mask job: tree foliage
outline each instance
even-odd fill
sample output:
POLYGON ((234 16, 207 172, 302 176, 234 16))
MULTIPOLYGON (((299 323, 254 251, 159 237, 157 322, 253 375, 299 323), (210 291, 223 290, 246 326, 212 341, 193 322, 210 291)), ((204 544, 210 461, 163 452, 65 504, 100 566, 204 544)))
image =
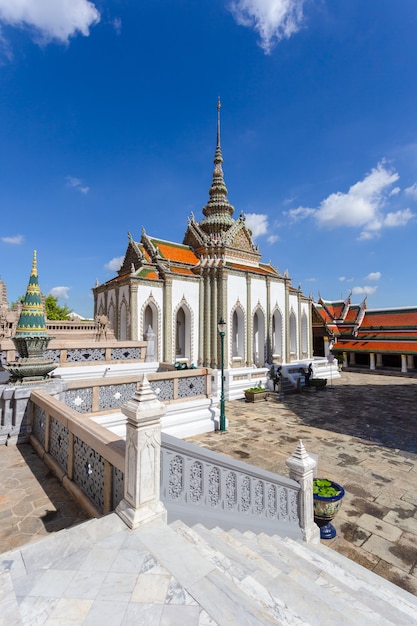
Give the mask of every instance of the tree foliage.
POLYGON ((58 305, 58 298, 51 295, 47 295, 45 299, 45 308, 47 319, 52 320, 68 320, 71 311, 67 305, 61 306, 58 305))

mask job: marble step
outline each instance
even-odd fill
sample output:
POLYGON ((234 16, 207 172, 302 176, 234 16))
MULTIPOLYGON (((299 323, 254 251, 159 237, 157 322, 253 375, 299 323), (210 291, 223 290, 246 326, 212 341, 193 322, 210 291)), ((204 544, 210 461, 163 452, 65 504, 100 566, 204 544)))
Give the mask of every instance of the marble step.
MULTIPOLYGON (((266 626, 270 624, 286 626, 305 626, 303 621, 283 621, 277 618, 266 604, 260 600, 256 602, 218 567, 195 545, 169 525, 153 523, 140 528, 140 540, 153 556, 178 582, 194 599, 220 626, 239 624, 239 626, 266 626)), ((257 590, 261 599, 265 593, 259 585, 257 590)), ((217 555, 221 559, 225 559, 224 555, 217 555)))
POLYGON ((244 573, 240 575, 244 581, 246 567, 253 578, 262 584, 277 602, 277 599, 295 615, 314 626, 332 626, 336 623, 345 625, 357 626, 365 617, 367 623, 377 626, 387 626, 392 623, 384 620, 380 614, 376 613, 344 591, 331 583, 320 578, 320 571, 300 569, 297 565, 297 559, 292 555, 285 554, 285 560, 280 564, 277 550, 272 550, 273 558, 268 560, 268 550, 257 550, 257 543, 252 539, 234 531, 208 530, 199 525, 193 528, 206 542, 232 559, 244 573))
MULTIPOLYGON (((263 583, 265 579, 269 584, 280 572, 269 566, 269 574, 264 573, 263 579, 259 574, 263 571, 259 567, 262 560, 256 554, 251 556, 249 566, 245 562, 249 552, 239 557, 235 550, 229 550, 230 556, 226 555, 228 545, 219 545, 220 549, 206 541, 199 529, 190 528, 178 520, 172 525, 175 531, 191 544, 222 573, 224 577, 232 582, 244 593, 248 601, 259 607, 273 619, 273 623, 298 626, 314 624, 310 620, 306 620, 299 614, 286 605, 284 601, 277 597, 267 589, 263 583), (244 568, 248 566, 248 571, 244 568)), ((221 539, 211 534, 210 530, 204 529, 213 540, 212 544, 221 543, 221 539)))
POLYGON ((1 572, 0 573, 0 605, 1 609, 0 614, 0 624, 8 625, 21 626, 22 624, 19 607, 14 588, 10 573, 10 572, 6 570, 1 572))
POLYGON ((321 544, 314 546, 301 543, 288 538, 284 539, 275 535, 272 540, 279 544, 285 544, 293 550, 297 558, 310 565, 314 565, 322 569, 323 575, 327 580, 336 581, 340 587, 351 590, 352 595, 383 616, 397 626, 403 626, 417 625, 417 598, 409 593, 333 550, 321 544))

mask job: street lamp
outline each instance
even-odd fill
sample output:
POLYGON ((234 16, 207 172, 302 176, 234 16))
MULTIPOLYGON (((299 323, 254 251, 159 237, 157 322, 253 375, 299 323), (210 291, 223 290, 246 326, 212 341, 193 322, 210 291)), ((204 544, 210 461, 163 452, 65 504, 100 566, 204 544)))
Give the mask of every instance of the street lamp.
POLYGON ((224 341, 225 335, 226 323, 222 317, 221 317, 218 323, 218 331, 220 336, 221 342, 221 385, 220 408, 220 432, 226 432, 226 425, 225 406, 224 383, 225 379, 224 374, 224 341))

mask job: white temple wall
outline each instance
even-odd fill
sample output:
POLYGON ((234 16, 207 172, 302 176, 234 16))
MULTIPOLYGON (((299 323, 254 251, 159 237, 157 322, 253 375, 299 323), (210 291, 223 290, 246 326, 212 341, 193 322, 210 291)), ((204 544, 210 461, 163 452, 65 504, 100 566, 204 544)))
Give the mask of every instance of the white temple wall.
POLYGON ((230 321, 230 313, 231 311, 235 306, 238 301, 246 312, 247 308, 247 293, 246 280, 245 276, 229 274, 227 282, 227 300, 228 306, 227 323, 231 322, 230 321))
POLYGON ((176 313, 181 306, 187 311, 186 320, 187 325, 186 332, 186 349, 185 347, 186 356, 189 360, 189 364, 193 363, 196 364, 199 357, 198 341, 199 337, 199 318, 200 314, 199 309, 199 281, 191 280, 172 280, 172 287, 173 334, 173 341, 175 341, 176 323, 176 313))
POLYGON ((154 308, 155 312, 154 318, 158 321, 152 323, 151 326, 157 337, 156 356, 156 360, 162 360, 164 336, 162 331, 163 327, 163 285, 158 283, 153 284, 139 284, 138 290, 136 318, 138 327, 138 338, 142 341, 147 330, 147 323, 144 318, 144 314, 146 309, 149 304, 154 308))

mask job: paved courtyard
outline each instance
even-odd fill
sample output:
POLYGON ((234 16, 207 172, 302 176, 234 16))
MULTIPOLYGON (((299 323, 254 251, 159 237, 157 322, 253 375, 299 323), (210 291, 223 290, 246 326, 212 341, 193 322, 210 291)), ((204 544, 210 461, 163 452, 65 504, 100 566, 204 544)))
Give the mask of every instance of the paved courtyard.
MULTIPOLYGON (((274 396, 260 404, 247 404, 243 400, 226 403, 229 430, 226 434, 212 433, 193 438, 199 444, 283 475, 289 475, 285 463, 301 438, 308 451, 319 455, 319 475, 329 477, 343 484, 346 494, 342 508, 333 522, 339 535, 326 544, 416 595, 417 589, 417 379, 353 373, 345 373, 324 390, 306 390, 299 394, 286 396, 282 403, 274 396)), ((0 448, 0 553, 85 520, 86 516, 52 475, 29 445, 0 448)))
POLYGON ((346 493, 342 507, 334 521, 338 536, 333 540, 324 543, 417 596, 417 379, 404 377, 343 372, 341 377, 323 390, 307 389, 299 394, 287 395, 282 403, 273 394, 266 402, 251 404, 243 400, 225 403, 228 422, 228 432, 224 434, 215 433, 198 436, 190 440, 209 448, 280 474, 289 475, 285 462, 295 449, 300 438, 308 451, 319 456, 318 475, 331 478, 344 486, 346 493))

